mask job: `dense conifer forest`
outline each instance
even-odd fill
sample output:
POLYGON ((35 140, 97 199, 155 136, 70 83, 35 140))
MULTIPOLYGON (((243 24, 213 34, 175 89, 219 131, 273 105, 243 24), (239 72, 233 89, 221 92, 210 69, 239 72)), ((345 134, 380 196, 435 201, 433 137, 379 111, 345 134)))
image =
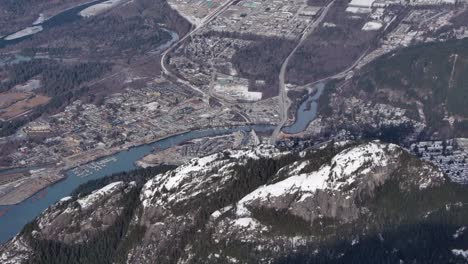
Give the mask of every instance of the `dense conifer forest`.
MULTIPOLYGON (((455 239, 454 235, 459 227, 468 224, 468 194, 466 186, 450 183, 437 187, 421 190, 416 189, 403 191, 401 185, 405 171, 397 171, 394 179, 379 187, 375 195, 371 197, 362 197, 361 205, 369 210, 367 216, 346 224, 337 222, 332 219, 322 219, 311 224, 285 211, 274 211, 264 208, 253 212, 255 218, 272 228, 274 236, 304 236, 315 237, 314 242, 303 245, 296 251, 277 259, 276 263, 399 263, 448 263, 458 264, 465 263, 463 258, 450 252, 457 248, 465 249, 468 244, 468 234, 463 233, 455 239)), ((233 204, 247 194, 263 184, 281 181, 283 176, 278 170, 288 164, 305 159, 312 161, 302 172, 312 172, 331 160, 341 149, 330 145, 321 151, 311 152, 304 157, 295 152, 276 159, 263 158, 255 160, 248 160, 246 164, 234 167, 235 177, 227 186, 207 196, 201 195, 184 203, 179 207, 170 209, 176 214, 182 215, 191 208, 201 208, 195 220, 196 224, 181 235, 179 239, 166 248, 164 253, 154 261, 158 263, 172 263, 182 255, 187 244, 191 241, 199 241, 192 250, 201 258, 207 259, 210 253, 220 250, 248 263, 255 263, 261 255, 255 250, 256 245, 229 243, 213 243, 210 237, 211 229, 205 225, 213 211, 233 204)), ((124 263, 129 249, 141 241, 146 229, 142 226, 129 225, 139 205, 139 193, 144 182, 157 174, 175 168, 171 166, 160 166, 153 168, 141 169, 86 183, 73 192, 73 197, 81 197, 114 181, 135 181, 138 187, 127 193, 121 201, 124 211, 115 223, 86 243, 71 245, 34 238, 31 234, 36 222, 29 224, 22 232, 33 246, 35 254, 30 263, 124 263)), ((402 168, 418 166, 421 161, 409 155, 401 165, 402 168)), ((224 158, 229 158, 229 153, 224 153, 224 158)))

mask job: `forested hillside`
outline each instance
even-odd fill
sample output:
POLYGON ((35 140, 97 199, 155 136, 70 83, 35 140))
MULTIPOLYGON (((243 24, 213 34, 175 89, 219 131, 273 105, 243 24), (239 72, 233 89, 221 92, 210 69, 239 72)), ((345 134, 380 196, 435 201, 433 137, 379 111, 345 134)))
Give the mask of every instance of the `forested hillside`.
POLYGON ((452 125, 456 133, 467 132, 468 107, 466 107, 468 99, 468 39, 438 43, 424 44, 399 50, 381 57, 369 65, 362 74, 357 77, 354 85, 357 89, 365 92, 367 97, 373 98, 381 101, 404 106, 413 111, 415 104, 422 103, 424 115, 429 127, 439 129, 452 125))
POLYGON ((17 129, 30 121, 35 119, 45 113, 54 113, 59 109, 67 105, 74 100, 85 94, 89 90, 85 83, 102 76, 111 70, 111 64, 107 63, 91 62, 68 65, 62 64, 53 60, 33 60, 7 66, 3 70, 7 77, 7 81, 0 84, 0 92, 5 92, 10 90, 16 85, 24 83, 34 77, 40 80, 41 87, 33 92, 40 94, 46 95, 52 99, 47 104, 34 108, 29 115, 8 121, 0 122, 0 136, 6 136, 16 132, 17 129))
POLYGON ((93 182, 79 188, 71 197, 57 203, 24 229, 21 235, 0 248, 0 255, 3 259, 24 261, 30 263, 139 263, 149 259, 158 263, 228 263, 233 261, 240 263, 467 263, 462 253, 468 246, 468 234, 465 230, 468 223, 468 194, 466 186, 450 183, 441 171, 394 145, 377 142, 331 143, 326 148, 282 152, 271 147, 262 147, 250 150, 228 151, 193 160, 175 169, 168 167, 149 168, 93 182))

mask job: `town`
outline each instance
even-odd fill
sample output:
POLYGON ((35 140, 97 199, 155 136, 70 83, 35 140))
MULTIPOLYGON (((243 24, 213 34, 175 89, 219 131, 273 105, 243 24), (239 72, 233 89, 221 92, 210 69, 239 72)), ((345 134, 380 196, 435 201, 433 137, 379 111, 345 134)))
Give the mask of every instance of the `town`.
MULTIPOLYGON (((304 42, 310 50, 320 49, 330 36, 336 36, 334 47, 348 57, 341 60, 350 63, 333 62, 334 51, 323 55, 329 63, 316 78, 302 74, 304 80, 288 77, 301 70, 318 68, 309 63, 314 59, 304 61, 292 55, 290 69, 286 73, 286 93, 293 106, 288 111, 287 125, 294 124, 297 106, 306 99, 314 88, 312 84, 324 80, 350 80, 356 72, 383 54, 420 43, 458 39, 468 36, 466 22, 451 20, 464 12, 467 4, 462 1, 425 0, 421 1, 363 0, 325 2, 319 1, 260 1, 246 0, 228 1, 170 0, 168 4, 194 25, 194 29, 185 40, 175 43, 166 60, 160 60, 173 74, 170 79, 167 73, 143 78, 136 71, 119 83, 125 88, 105 96, 101 103, 86 103, 79 99, 72 102, 57 114, 42 116, 21 127, 16 134, 1 139, 0 144, 16 142, 18 148, 7 151, 3 159, 8 161, 7 168, 41 168, 14 178, 0 186, 0 204, 18 202, 33 193, 64 177, 64 171, 75 168, 80 175, 87 175, 87 171, 101 168, 99 164, 89 168, 77 168, 90 162, 136 146, 149 143, 165 137, 193 130, 221 127, 233 127, 247 125, 276 125, 280 123, 281 115, 278 77, 282 62, 304 42), (260 51, 268 43, 278 44, 287 51, 264 60, 260 51), (11 200, 16 186, 24 185, 29 177, 36 181, 27 193, 11 200), (259 59, 253 58, 247 66, 242 59, 250 54, 258 55, 259 59), (355 46, 345 43, 345 39, 363 41, 355 46), (343 33, 344 27, 351 22, 355 28, 343 33), (8 197, 6 202, 1 197, 8 197)), ((425 128, 425 117, 419 104, 416 111, 420 121, 410 118, 415 114, 403 108, 383 103, 368 103, 356 97, 330 98, 329 105, 340 105, 349 111, 344 119, 342 111, 332 108, 332 118, 328 118, 322 110, 299 136, 323 136, 330 128, 348 122, 375 127, 411 123, 417 133, 425 128)), ((224 137, 205 139, 160 153, 155 152, 141 161, 141 165, 167 163, 171 160, 185 159, 218 151, 219 148, 205 146, 207 140, 228 148, 240 147, 263 140, 254 136, 250 139, 232 135, 224 137)), ((28 114, 32 110, 48 102, 50 98, 35 92, 41 84, 38 78, 30 78, 4 94, 23 97, 0 109, 0 115, 5 120, 28 114), (31 99, 42 99, 39 103, 11 112, 11 107, 31 99)), ((110 80, 113 76, 130 75, 127 70, 122 73, 112 73, 110 80)), ((285 132, 281 137, 290 137, 285 132)))
POLYGON ((434 164, 440 168, 449 176, 452 181, 463 184, 468 184, 468 139, 464 138, 456 138, 442 141, 424 141, 411 144, 410 150, 421 158, 434 164))

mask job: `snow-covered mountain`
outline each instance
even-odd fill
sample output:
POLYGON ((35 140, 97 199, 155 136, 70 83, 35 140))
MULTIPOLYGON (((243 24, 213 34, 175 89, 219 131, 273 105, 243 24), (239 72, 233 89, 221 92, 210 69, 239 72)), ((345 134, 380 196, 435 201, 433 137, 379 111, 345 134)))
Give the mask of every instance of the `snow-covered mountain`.
POLYGON ((17 236, 0 249, 0 260, 4 263, 274 263, 374 263, 378 260, 423 263, 441 263, 434 260, 455 263, 465 263, 465 252, 468 248, 468 236, 464 231, 468 222, 468 197, 466 187, 450 183, 440 170, 428 163, 421 161, 396 145, 375 142, 362 143, 336 143, 320 148, 291 152, 264 145, 251 149, 227 151, 195 159, 175 169, 154 176, 142 184, 131 180, 114 182, 99 189, 63 199, 47 210, 17 236), (425 252, 435 243, 445 244, 429 256, 425 252), (363 261, 358 261, 374 246, 373 255, 363 261), (439 235, 433 232, 433 228, 443 230, 439 235))

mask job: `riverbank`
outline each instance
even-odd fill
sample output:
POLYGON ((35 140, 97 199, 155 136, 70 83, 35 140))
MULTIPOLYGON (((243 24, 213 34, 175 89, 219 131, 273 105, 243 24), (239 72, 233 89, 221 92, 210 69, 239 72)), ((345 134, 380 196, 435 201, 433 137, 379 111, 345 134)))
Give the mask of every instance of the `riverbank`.
POLYGON ((294 122, 291 125, 285 126, 281 129, 281 133, 292 134, 297 134, 304 131, 310 123, 315 119, 317 115, 318 105, 318 101, 324 90, 325 84, 323 83, 319 83, 314 87, 314 91, 310 91, 306 98, 301 103, 296 111, 295 118, 294 122))
POLYGON ((28 27, 16 32, 6 36, 5 38, 0 38, 0 48, 16 44, 26 39, 35 34, 53 27, 66 23, 70 23, 78 19, 83 18, 79 14, 82 10, 94 5, 96 5, 103 2, 107 0, 94 0, 86 2, 71 6, 65 9, 61 10, 57 12, 53 15, 48 15, 46 10, 40 14, 38 19, 32 23, 32 25, 28 27))
POLYGON ((7 41, 9 41, 21 38, 35 34, 42 31, 43 29, 43 27, 39 25, 40 26, 34 26, 28 27, 10 35, 4 38, 7 41))
POLYGON ((91 4, 96 4, 100 2, 107 1, 105 0, 87 0, 89 1, 84 1, 79 3, 70 5, 61 9, 50 11, 45 11, 43 15, 43 19, 42 23, 43 23, 60 14, 76 8, 91 4))
POLYGON ((127 1, 123 0, 107 0, 109 1, 102 2, 98 4, 88 7, 80 12, 79 15, 83 17, 88 18, 94 16, 95 16, 111 9, 127 1))
MULTIPOLYGON (((152 143, 170 136, 172 135, 168 135, 153 139, 144 139, 140 141, 126 144, 105 150, 106 149, 95 149, 64 158, 63 164, 53 168, 41 168, 45 175, 31 175, 31 179, 23 179, 20 181, 16 181, 0 187, 0 206, 19 204, 30 197, 51 185, 58 182, 66 177, 66 172, 73 169, 112 155, 122 151, 127 151, 132 148, 152 143), (4 194, 2 196, 2 190, 4 194)), ((177 133, 171 136, 176 136, 179 133, 177 133)), ((0 175, 3 174, 1 171, 0 175)))
POLYGON ((0 212, 4 212, 0 219, 0 243, 3 243, 21 231, 24 225, 31 221, 51 205, 58 201, 62 198, 68 196, 79 186, 89 181, 103 178, 118 173, 127 172, 136 169, 135 162, 156 149, 162 151, 191 140, 199 138, 209 137, 231 133, 238 131, 251 131, 252 129, 260 133, 272 132, 274 125, 263 124, 265 125, 249 125, 230 127, 220 127, 189 131, 185 133, 182 131, 175 135, 169 135, 152 143, 130 148, 127 150, 121 151, 111 156, 114 161, 104 164, 99 170, 95 170, 86 177, 81 177, 71 170, 65 172, 66 177, 54 184, 50 185, 27 199, 17 204, 8 206, 0 206, 0 212))
POLYGON ((262 124, 258 125, 232 126, 215 127, 193 128, 181 131, 177 131, 156 137, 149 138, 145 138, 139 141, 129 143, 109 149, 96 149, 84 152, 71 156, 65 158, 61 165, 51 168, 43 168, 37 171, 31 178, 11 183, 9 186, 3 185, 0 188, 0 196, 3 188, 9 192, 0 197, 0 206, 19 204, 43 189, 48 187, 67 177, 66 175, 69 171, 81 166, 83 166, 117 154, 122 152, 129 151, 133 148, 138 148, 146 145, 150 145, 155 143, 161 141, 176 137, 179 137, 194 131, 214 130, 233 130, 251 126, 272 126, 268 124, 262 124))
POLYGON ((48 170, 41 170, 39 171, 32 171, 30 176, 26 177, 1 185, 0 190, 0 206, 9 205, 14 205, 19 203, 25 200, 44 189, 51 185, 56 183, 66 177, 57 170, 52 171, 48 170))

